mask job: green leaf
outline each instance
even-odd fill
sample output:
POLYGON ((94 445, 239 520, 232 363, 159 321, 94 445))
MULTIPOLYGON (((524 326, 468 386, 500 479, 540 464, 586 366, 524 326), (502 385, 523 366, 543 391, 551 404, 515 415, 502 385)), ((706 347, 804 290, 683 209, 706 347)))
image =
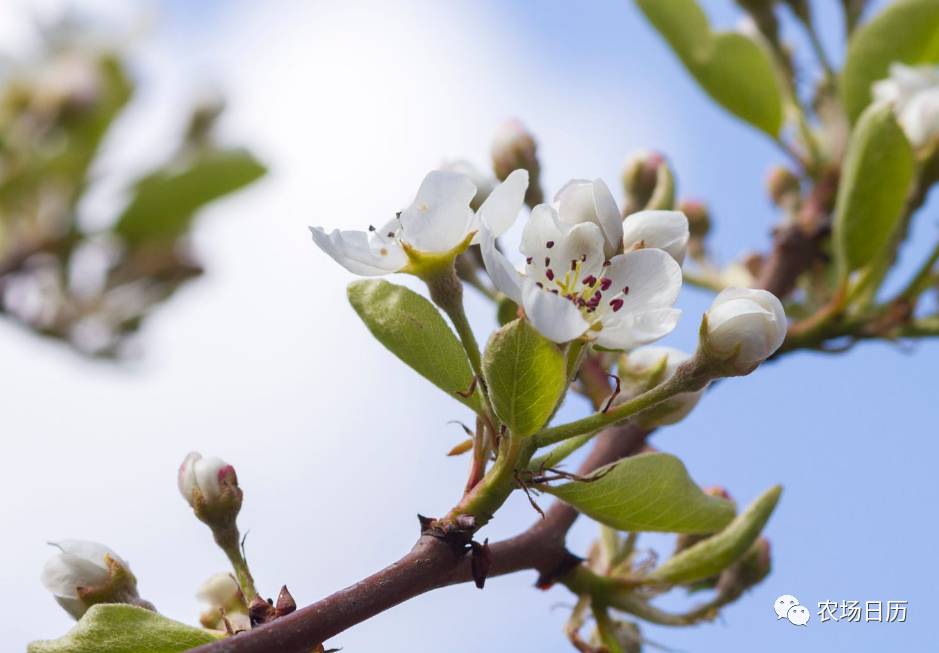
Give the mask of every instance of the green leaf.
POLYGON ((735 510, 732 502, 705 494, 690 478, 683 463, 674 456, 662 453, 647 453, 630 457, 602 468, 593 474, 593 480, 573 482, 543 489, 559 498, 595 520, 621 531, 650 531, 684 533, 713 533, 723 528, 733 519, 735 510))
POLYGON ((74 628, 65 635, 55 640, 36 641, 29 644, 26 653, 176 653, 216 641, 221 635, 174 621, 149 610, 125 604, 99 604, 91 607, 74 628))
POLYGON ((770 54, 765 47, 739 32, 712 32, 708 19, 695 0, 636 0, 639 7, 653 25, 667 41, 690 73, 713 99, 733 114, 774 137, 779 134, 783 120, 783 92, 777 71, 770 54))
POLYGON ((833 240, 840 272, 843 276, 877 261, 889 253, 892 237, 901 218, 914 170, 914 156, 910 145, 898 124, 890 107, 885 105, 873 105, 867 109, 854 129, 849 144, 836 203, 833 230, 833 240))
POLYGON ((489 390, 494 410, 501 421, 514 433, 520 436, 528 436, 539 430, 551 417, 566 387, 565 357, 556 345, 542 336, 525 319, 516 319, 496 331, 489 340, 482 362, 483 374, 489 390))
POLYGON ((743 556, 760 534, 776 506, 782 490, 778 485, 769 489, 754 501, 722 531, 680 552, 657 568, 645 578, 650 582, 676 584, 693 582, 711 577, 718 573, 743 556))
POLYGON ((382 280, 361 280, 349 284, 347 292, 351 305, 375 337, 401 360, 438 387, 475 411, 481 410, 478 392, 466 398, 457 393, 465 392, 471 387, 474 376, 462 346, 439 312, 430 301, 407 288, 382 280))
POLYGON ((135 184, 133 197, 117 221, 114 230, 132 245, 153 239, 174 239, 187 230, 195 213, 207 204, 252 183, 267 171, 249 152, 241 149, 207 151, 182 169, 165 168, 146 176, 135 184))
POLYGON ((840 86, 843 103, 852 122, 857 120, 872 99, 871 87, 873 83, 888 76, 890 63, 897 62, 912 65, 939 63, 939 3, 934 0, 901 0, 889 5, 869 22, 857 30, 850 40, 840 86))

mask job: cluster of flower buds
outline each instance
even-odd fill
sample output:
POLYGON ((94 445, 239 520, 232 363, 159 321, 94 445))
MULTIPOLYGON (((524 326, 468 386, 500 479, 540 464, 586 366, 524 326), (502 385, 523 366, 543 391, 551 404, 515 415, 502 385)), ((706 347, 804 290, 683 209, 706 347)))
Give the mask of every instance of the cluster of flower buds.
POLYGON ((46 562, 41 575, 42 583, 64 609, 77 620, 93 605, 101 603, 126 603, 153 610, 152 604, 140 598, 137 589, 137 581, 126 562, 109 548, 96 542, 77 540, 64 540, 50 544, 60 551, 46 562))

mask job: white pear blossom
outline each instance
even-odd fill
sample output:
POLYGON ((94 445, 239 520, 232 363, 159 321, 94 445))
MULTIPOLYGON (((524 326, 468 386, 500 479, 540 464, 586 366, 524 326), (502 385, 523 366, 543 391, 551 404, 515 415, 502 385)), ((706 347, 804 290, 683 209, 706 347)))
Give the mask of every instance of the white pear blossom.
POLYGON ((476 232, 473 242, 478 242, 478 231, 484 227, 496 235, 504 233, 514 222, 522 206, 528 183, 528 173, 522 169, 512 172, 503 183, 495 187, 476 213, 470 207, 478 189, 468 176, 457 172, 434 170, 425 177, 412 204, 394 218, 379 228, 370 227, 368 232, 335 230, 328 234, 320 227, 311 227, 313 239, 322 250, 351 272, 364 276, 375 276, 404 271, 409 262, 408 250, 432 254, 444 254, 452 251, 476 232))
POLYGON ((220 511, 237 514, 241 503, 241 491, 238 485, 237 476, 233 466, 216 457, 203 458, 199 452, 191 452, 185 458, 178 471, 178 487, 182 495, 203 521, 209 514, 220 511))
POLYGON ((607 185, 601 179, 591 180, 572 180, 562 187, 555 197, 556 207, 560 221, 565 224, 574 225, 582 223, 592 223, 600 229, 604 240, 603 248, 605 257, 609 259, 622 251, 623 233, 622 215, 607 185))
POLYGON ((493 234, 484 231, 481 247, 486 267, 496 287, 522 307, 531 323, 546 337, 560 344, 585 335, 601 346, 613 349, 627 349, 656 340, 672 331, 681 312, 671 307, 681 287, 681 270, 677 263, 663 250, 648 248, 607 257, 604 249, 607 242, 599 226, 591 220, 574 224, 562 221, 553 207, 539 204, 533 211, 523 233, 521 249, 526 258, 524 273, 517 270, 495 246, 493 234))
POLYGON ((939 138, 939 67, 931 65, 915 67, 893 62, 889 70, 889 77, 874 83, 872 89, 875 100, 892 103, 899 123, 915 148, 923 147, 933 140, 939 138))
POLYGON ((122 602, 144 604, 137 595, 136 582, 127 565, 113 550, 99 543, 80 540, 64 540, 50 544, 59 549, 59 553, 48 560, 42 571, 41 582, 53 595, 55 599, 69 614, 78 620, 94 603, 107 602, 122 602))
POLYGON ((686 255, 690 235, 688 218, 682 211, 646 210, 628 215, 622 223, 624 248, 626 252, 635 248, 648 247, 661 249, 667 252, 677 263, 682 264, 686 255))
POLYGON ((787 330, 787 320, 782 304, 776 296, 766 290, 754 289, 727 288, 717 296, 706 313, 707 327, 707 346, 722 357, 737 354, 733 362, 741 369, 754 366, 774 353, 783 343, 787 330))
MULTIPOLYGON (((680 365, 690 359, 690 355, 675 348, 659 346, 647 346, 631 351, 624 359, 620 366, 620 376, 627 382, 632 381, 640 385, 641 390, 643 384, 648 382, 648 377, 664 364, 664 373, 656 383, 661 383, 672 377, 680 365)), ((649 427, 673 424, 678 422, 688 415, 698 402, 704 389, 694 392, 682 393, 657 405, 651 409, 636 416, 635 421, 643 426, 649 427)), ((625 396, 622 401, 629 400, 625 396)))

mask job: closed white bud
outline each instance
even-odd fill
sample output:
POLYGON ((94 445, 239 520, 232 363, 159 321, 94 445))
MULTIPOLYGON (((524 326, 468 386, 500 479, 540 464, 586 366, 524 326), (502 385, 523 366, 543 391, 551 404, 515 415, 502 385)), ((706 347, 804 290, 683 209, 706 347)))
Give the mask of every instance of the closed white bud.
POLYGON ((137 581, 126 563, 108 547, 95 542, 78 540, 65 540, 49 544, 59 549, 58 553, 47 561, 41 575, 41 582, 53 595, 56 601, 77 620, 93 605, 100 603, 127 603, 153 609, 152 605, 140 599, 137 590, 137 581))
POLYGON ((178 471, 178 486, 182 495, 193 509, 197 517, 214 529, 229 527, 234 521, 241 507, 242 499, 242 492, 238 485, 237 476, 233 466, 216 457, 203 458, 198 452, 192 452, 186 456, 178 471))
POLYGON ((707 351, 730 363, 737 374, 746 374, 771 355, 781 346, 786 336, 787 322, 783 306, 777 297, 768 291, 757 289, 728 288, 722 291, 715 299, 705 315, 705 323, 702 327, 702 337, 707 351))
MULTIPOLYGON (((674 348, 659 346, 648 346, 635 349, 622 358, 619 371, 624 383, 633 386, 638 393, 665 381, 672 377, 680 365, 691 357, 686 353, 674 348)), ((698 402, 704 389, 698 391, 680 394, 636 415, 633 420, 642 427, 649 428, 677 423, 688 415, 698 402)))

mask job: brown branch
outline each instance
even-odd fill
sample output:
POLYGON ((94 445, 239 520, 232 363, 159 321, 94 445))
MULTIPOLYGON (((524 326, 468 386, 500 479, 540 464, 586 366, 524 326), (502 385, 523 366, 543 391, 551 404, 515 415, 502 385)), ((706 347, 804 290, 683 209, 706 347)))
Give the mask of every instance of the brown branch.
MULTIPOLYGON (((469 558, 440 539, 423 535, 409 553, 396 562, 359 582, 298 611, 252 630, 193 649, 192 653, 305 653, 348 628, 427 591, 473 580, 469 558)), ((490 545, 492 564, 488 575, 495 576, 533 568, 547 578, 556 573, 571 557, 565 546, 565 536, 579 514, 569 506, 557 501, 544 517, 518 536, 490 545)), ((604 465, 637 452, 643 447, 648 431, 629 425, 608 429, 597 436, 595 446, 577 472, 587 474, 604 465)))

